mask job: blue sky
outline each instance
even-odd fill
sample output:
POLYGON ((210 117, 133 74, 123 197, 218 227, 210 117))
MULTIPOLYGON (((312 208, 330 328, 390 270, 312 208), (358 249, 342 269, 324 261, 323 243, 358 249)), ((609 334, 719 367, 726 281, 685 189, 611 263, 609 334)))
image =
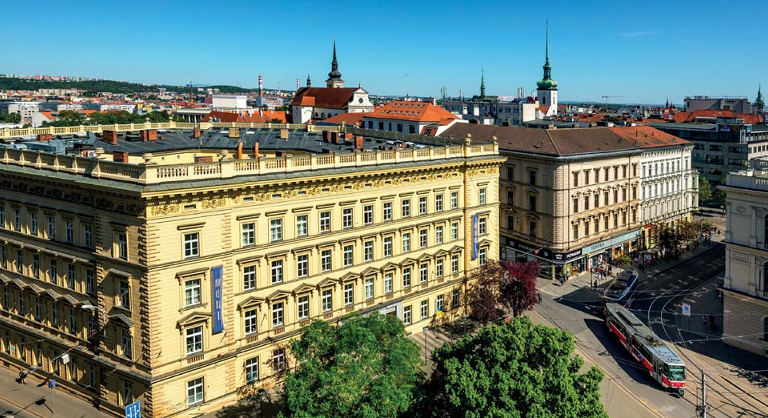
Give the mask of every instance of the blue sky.
POLYGON ((443 85, 451 96, 478 94, 481 69, 485 69, 487 93, 513 95, 521 85, 529 92, 543 73, 545 20, 550 18, 550 56, 554 79, 559 82, 561 100, 601 100, 602 95, 618 96, 612 102, 663 103, 667 97, 679 104, 687 94, 755 96, 759 81, 768 86, 768 55, 764 49, 768 38, 765 28, 768 4, 765 0, 724 3, 720 1, 661 1, 629 2, 607 1, 445 1, 437 2, 405 1, 160 1, 28 1, 4 0, 0 35, 6 40, 0 56, 0 73, 75 75, 149 83, 187 84, 229 84, 255 87, 260 73, 267 88, 294 88, 297 76, 303 85, 309 72, 315 85, 322 85, 330 68, 332 41, 336 37, 341 73, 348 86, 360 83, 373 94, 439 95, 443 85))

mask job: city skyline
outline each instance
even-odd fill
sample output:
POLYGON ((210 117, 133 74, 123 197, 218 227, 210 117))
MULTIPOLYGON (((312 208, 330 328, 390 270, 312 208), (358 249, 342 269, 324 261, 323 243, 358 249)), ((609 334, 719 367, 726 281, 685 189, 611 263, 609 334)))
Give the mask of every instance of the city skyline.
MULTIPOLYGON (((721 59, 735 42, 759 37, 759 13, 755 8, 768 10, 767 5, 755 2, 749 15, 739 10, 716 10, 715 2, 702 2, 695 11, 682 4, 637 8, 600 2, 574 9, 558 2, 541 11, 540 5, 511 5, 494 2, 470 9, 457 2, 441 3, 441 7, 394 2, 384 5, 338 4, 334 6, 304 2, 255 6, 252 2, 236 1, 220 4, 167 2, 151 5, 153 13, 135 13, 150 6, 147 2, 133 2, 131 6, 88 3, 76 9, 50 2, 34 13, 39 26, 60 27, 61 21, 74 22, 61 39, 73 48, 18 48, 7 51, 2 73, 75 75, 150 84, 226 84, 254 88, 263 74, 265 88, 294 89, 297 77, 304 86, 308 72, 314 83, 323 83, 329 71, 333 42, 336 38, 340 71, 348 86, 360 84, 372 94, 438 97, 444 85, 449 96, 478 95, 482 70, 489 95, 514 95, 521 85, 529 94, 543 73, 545 20, 550 19, 550 58, 553 78, 559 81, 561 101, 604 101, 603 95, 616 96, 609 102, 632 103, 662 103, 667 99, 680 105, 684 96, 711 95, 745 96, 753 100, 760 82, 768 80, 758 69, 767 67, 768 59, 756 54, 749 59, 749 67, 758 70, 730 77, 733 61, 721 59), (740 19, 739 39, 721 21, 740 19), (88 22, 96 22, 98 30, 88 30, 88 22), (310 25, 300 15, 314 16, 310 25), (231 19, 231 10, 244 18, 231 19)), ((27 44, 51 44, 51 31, 26 31, 27 44)), ((13 19, 0 30, 6 37, 23 29, 23 19, 13 19)), ((29 11, 26 2, 8 2, 9 15, 22 16, 29 11)))

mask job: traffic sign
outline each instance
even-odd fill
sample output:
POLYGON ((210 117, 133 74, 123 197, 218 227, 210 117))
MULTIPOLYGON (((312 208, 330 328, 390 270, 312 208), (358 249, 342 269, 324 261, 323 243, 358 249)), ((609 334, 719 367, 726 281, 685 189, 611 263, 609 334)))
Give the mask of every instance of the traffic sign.
POLYGON ((141 418, 140 408, 140 404, 139 400, 125 406, 125 417, 128 418, 141 418))
POLYGON ((690 317, 691 315, 691 309, 690 305, 686 303, 682 303, 682 315, 690 317))
POLYGON ((54 379, 50 379, 48 383, 48 387, 51 389, 53 389, 56 385, 56 381, 54 379))

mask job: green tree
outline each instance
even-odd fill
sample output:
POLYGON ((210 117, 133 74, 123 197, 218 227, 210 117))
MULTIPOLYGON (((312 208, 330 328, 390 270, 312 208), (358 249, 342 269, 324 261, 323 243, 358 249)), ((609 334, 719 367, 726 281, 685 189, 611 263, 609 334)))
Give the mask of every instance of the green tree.
POLYGON ((447 343, 432 354, 436 369, 426 387, 424 396, 418 411, 424 417, 494 418, 498 417, 575 418, 608 418, 600 399, 600 384, 604 373, 594 366, 583 374, 578 373, 584 362, 579 356, 574 356, 575 338, 567 332, 543 326, 536 326, 526 317, 517 317, 506 324, 487 326, 481 329, 477 335, 469 335, 452 344, 447 343))
POLYGON ((699 199, 700 205, 704 205, 706 203, 710 202, 713 196, 712 187, 709 181, 704 177, 700 175, 699 182, 699 199))
POLYGON ((56 119, 52 121, 47 121, 43 122, 42 126, 52 126, 56 127, 67 126, 76 126, 88 124, 86 118, 84 114, 79 112, 68 110, 62 110, 58 115, 56 119))
POLYGON ((166 111, 153 111, 148 113, 145 117, 147 119, 151 122, 154 123, 158 123, 167 122, 170 120, 170 116, 168 112, 166 111))
POLYGON ((417 391, 423 379, 419 347, 406 337, 403 325, 398 318, 375 313, 367 316, 354 315, 344 318, 338 327, 323 321, 315 321, 303 330, 301 338, 291 343, 291 353, 297 360, 297 368, 285 377, 285 407, 281 417, 324 418, 346 417, 351 418, 397 417, 408 411, 417 395, 417 391))
POLYGON ((9 123, 16 124, 20 122, 21 120, 21 115, 17 113, 0 113, 0 123, 9 123))

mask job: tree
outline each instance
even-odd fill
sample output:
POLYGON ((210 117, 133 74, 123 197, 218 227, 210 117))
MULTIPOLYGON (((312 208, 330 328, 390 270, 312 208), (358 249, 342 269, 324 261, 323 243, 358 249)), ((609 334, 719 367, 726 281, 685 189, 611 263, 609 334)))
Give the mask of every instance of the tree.
POLYGON ((21 115, 17 113, 0 113, 0 123, 10 123, 15 124, 20 123, 21 119, 21 115))
POLYGON ((505 262, 504 265, 506 274, 502 275, 500 282, 500 291, 502 303, 506 308, 510 309, 515 317, 519 316, 524 312, 533 308, 538 302, 539 293, 536 287, 536 279, 539 273, 540 267, 538 260, 523 262, 505 262))
POLYGON ((712 188, 710 182, 704 177, 700 175, 699 182, 699 201, 701 205, 710 202, 713 196, 712 188))
POLYGON ((305 328, 300 339, 291 342, 291 352, 298 362, 297 368, 285 377, 285 410, 280 414, 284 417, 319 418, 347 417, 354 418, 383 417, 398 417, 410 409, 423 378, 419 347, 406 337, 403 325, 398 318, 375 313, 366 316, 354 315, 343 319, 338 327, 323 321, 316 321, 305 328))
POLYGON ((433 353, 435 371, 426 386, 424 400, 418 409, 422 416, 439 418, 456 417, 474 418, 497 417, 608 418, 600 401, 600 384, 604 373, 594 366, 582 374, 578 373, 584 362, 579 356, 574 356, 575 338, 565 331, 534 324, 526 317, 518 317, 505 324, 486 326, 476 335, 468 335, 453 344, 447 343, 433 353))
POLYGON ((468 303, 474 317, 482 323, 486 323, 497 320, 501 315, 501 312, 499 308, 501 303, 500 284, 500 278, 503 273, 503 268, 500 262, 489 260, 484 264, 472 276, 473 285, 468 295, 468 303))
POLYGON ((168 112, 166 111, 153 111, 148 113, 148 114, 144 117, 150 121, 148 122, 157 123, 167 122, 170 120, 170 116, 168 112))
POLYGON ((630 256, 626 254, 622 254, 620 257, 616 258, 615 262, 618 267, 623 268, 626 266, 630 265, 632 262, 632 260, 630 256))

